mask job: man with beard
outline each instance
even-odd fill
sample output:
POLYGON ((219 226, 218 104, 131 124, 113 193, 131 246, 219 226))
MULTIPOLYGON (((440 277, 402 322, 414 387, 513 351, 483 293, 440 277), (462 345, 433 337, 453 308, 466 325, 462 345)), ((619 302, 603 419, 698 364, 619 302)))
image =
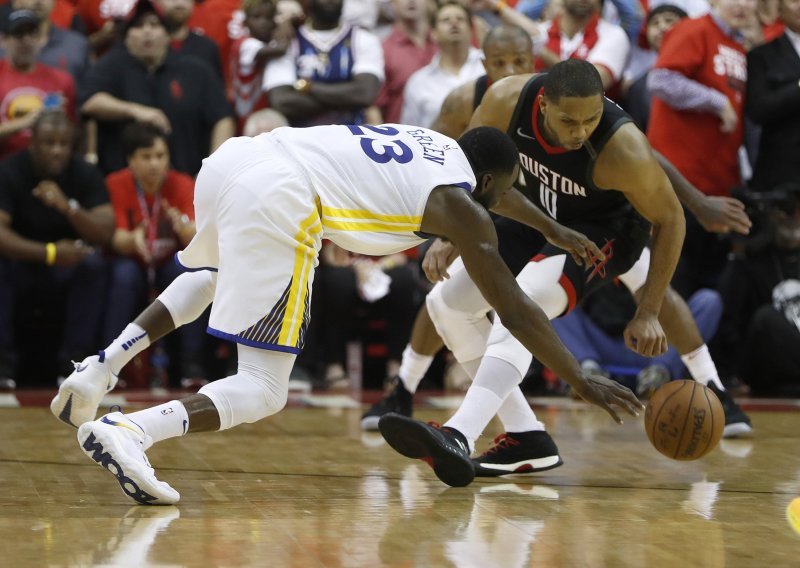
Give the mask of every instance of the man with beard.
POLYGON ((65 323, 63 338, 54 344, 36 337, 37 359, 57 358, 60 373, 67 376, 72 368, 70 361, 96 341, 103 312, 106 287, 106 265, 100 252, 94 248, 109 244, 114 228, 114 220, 102 175, 96 168, 73 155, 74 129, 67 115, 61 110, 42 111, 33 126, 30 147, 15 154, 0 163, 0 272, 0 374, 12 379, 14 332, 22 329, 13 322, 31 321, 35 310, 44 310, 48 319, 65 323))
POLYGON ((194 0, 157 0, 156 4, 160 9, 163 15, 166 27, 170 37, 170 47, 177 53, 194 57, 208 64, 222 81, 223 77, 218 47, 212 40, 191 30, 187 24, 192 14, 194 7, 194 0))
POLYGON ((370 33, 341 22, 343 0, 311 0, 309 16, 304 24, 298 28, 296 37, 283 57, 271 61, 265 70, 264 85, 272 108, 286 116, 292 126, 306 126, 330 124, 364 124, 364 110, 374 103, 384 77, 382 48, 379 39, 370 33))

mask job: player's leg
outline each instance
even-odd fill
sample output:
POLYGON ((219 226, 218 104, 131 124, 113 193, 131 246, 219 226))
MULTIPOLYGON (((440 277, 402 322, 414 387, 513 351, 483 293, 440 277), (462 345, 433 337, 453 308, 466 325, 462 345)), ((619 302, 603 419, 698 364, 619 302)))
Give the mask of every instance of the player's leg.
POLYGON ((175 400, 147 409, 130 413, 112 412, 95 421, 84 423, 78 430, 78 440, 84 453, 115 476, 126 495, 140 504, 174 504, 180 499, 179 493, 166 483, 158 480, 145 455, 145 451, 155 443, 191 432, 213 431, 228 429, 240 424, 256 422, 281 410, 286 405, 289 375, 297 355, 238 345, 238 370, 236 374, 203 386, 198 393, 180 400, 175 400))
POLYGON ((158 298, 131 323, 99 354, 90 356, 75 366, 75 371, 60 385, 58 393, 51 403, 51 410, 57 418, 74 427, 95 418, 98 407, 104 395, 116 385, 121 368, 156 340, 182 325, 198 318, 213 300, 216 284, 216 269, 218 265, 218 232, 215 205, 217 194, 225 179, 225 174, 207 160, 197 177, 195 191, 196 234, 185 250, 180 253, 181 263, 191 269, 209 268, 214 270, 199 270, 182 274, 171 283, 158 298))
MULTIPOLYGON (((720 398, 726 413, 725 438, 748 434, 753 431, 749 418, 735 402, 720 381, 717 369, 688 306, 681 296, 670 287, 667 291, 658 317, 670 344, 674 345, 692 377, 697 381, 710 387, 720 398)), ((630 270, 618 277, 632 293, 638 303, 641 288, 644 284, 649 267, 650 259, 650 250, 645 248, 639 259, 630 270)))

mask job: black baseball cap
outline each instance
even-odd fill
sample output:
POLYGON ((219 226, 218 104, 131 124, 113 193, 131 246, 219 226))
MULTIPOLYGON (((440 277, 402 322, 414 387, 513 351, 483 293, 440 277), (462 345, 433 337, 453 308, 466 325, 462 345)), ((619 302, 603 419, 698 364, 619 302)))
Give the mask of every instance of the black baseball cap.
POLYGON ((38 28, 41 23, 41 20, 33 11, 25 9, 18 9, 10 12, 7 19, 6 28, 7 33, 13 35, 24 29, 29 28, 31 29, 38 28))

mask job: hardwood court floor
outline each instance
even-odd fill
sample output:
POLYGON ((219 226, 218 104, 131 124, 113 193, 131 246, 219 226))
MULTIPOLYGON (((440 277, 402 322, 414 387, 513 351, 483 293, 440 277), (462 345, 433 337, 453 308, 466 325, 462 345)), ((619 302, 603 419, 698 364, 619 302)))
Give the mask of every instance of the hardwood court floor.
MULTIPOLYGON (((787 522, 786 507, 800 492, 800 412, 751 412, 757 434, 752 440, 726 441, 710 455, 698 462, 672 462, 650 448, 639 419, 617 426, 597 410, 582 408, 536 409, 559 445, 566 465, 531 478, 478 480, 466 489, 446 488, 425 464, 402 458, 387 447, 380 436, 360 433, 358 409, 289 408, 273 418, 223 433, 195 435, 158 444, 147 453, 160 476, 182 492, 178 507, 131 506, 112 477, 91 463, 78 449, 74 432, 54 420, 46 408, 0 409, 0 534, 3 566, 137 566, 404 567, 695 567, 800 567, 800 537, 787 522)), ((420 409, 417 417, 444 421, 451 411, 420 409)), ((500 431, 494 422, 489 434, 500 431)))

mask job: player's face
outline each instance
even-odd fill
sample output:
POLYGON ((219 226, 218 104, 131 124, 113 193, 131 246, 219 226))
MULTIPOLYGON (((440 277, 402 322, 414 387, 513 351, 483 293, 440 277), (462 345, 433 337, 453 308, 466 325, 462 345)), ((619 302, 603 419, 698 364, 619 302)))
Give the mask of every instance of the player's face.
POLYGON ((74 138, 72 126, 65 123, 55 124, 47 123, 41 124, 31 140, 30 149, 34 162, 45 176, 57 176, 65 169, 72 152, 74 138))
POLYGON ((648 42, 653 50, 658 51, 660 47, 665 32, 672 28, 681 18, 677 14, 670 12, 662 12, 652 17, 648 22, 646 29, 646 34, 648 42))
POLYGON ((481 187, 481 191, 474 196, 476 200, 487 209, 494 207, 513 186, 514 182, 518 179, 520 168, 518 163, 512 172, 503 175, 497 174, 484 174, 482 178, 478 180, 479 187, 481 187))
POLYGON ((785 23, 786 27, 796 33, 800 33, 800 0, 782 0, 780 3, 780 13, 782 21, 785 23))
POLYGON ((757 0, 715 0, 714 4, 721 19, 728 25, 735 30, 741 30, 748 26, 755 16, 757 0))
POLYGON ((562 97, 557 103, 550 101, 542 95, 539 96, 539 102, 542 119, 544 134, 552 145, 571 150, 580 149, 597 127, 601 118, 603 110, 603 96, 599 94, 588 97, 562 97))
POLYGON ((484 47, 484 59, 483 63, 489 79, 493 83, 509 76, 531 72, 533 68, 533 58, 531 45, 521 37, 512 39, 494 42, 484 47))
POLYGON ((167 174, 169 163, 169 152, 166 144, 164 140, 160 138, 156 138, 152 146, 145 148, 139 148, 132 155, 128 157, 128 164, 131 169, 136 180, 146 186, 159 186, 167 174))

